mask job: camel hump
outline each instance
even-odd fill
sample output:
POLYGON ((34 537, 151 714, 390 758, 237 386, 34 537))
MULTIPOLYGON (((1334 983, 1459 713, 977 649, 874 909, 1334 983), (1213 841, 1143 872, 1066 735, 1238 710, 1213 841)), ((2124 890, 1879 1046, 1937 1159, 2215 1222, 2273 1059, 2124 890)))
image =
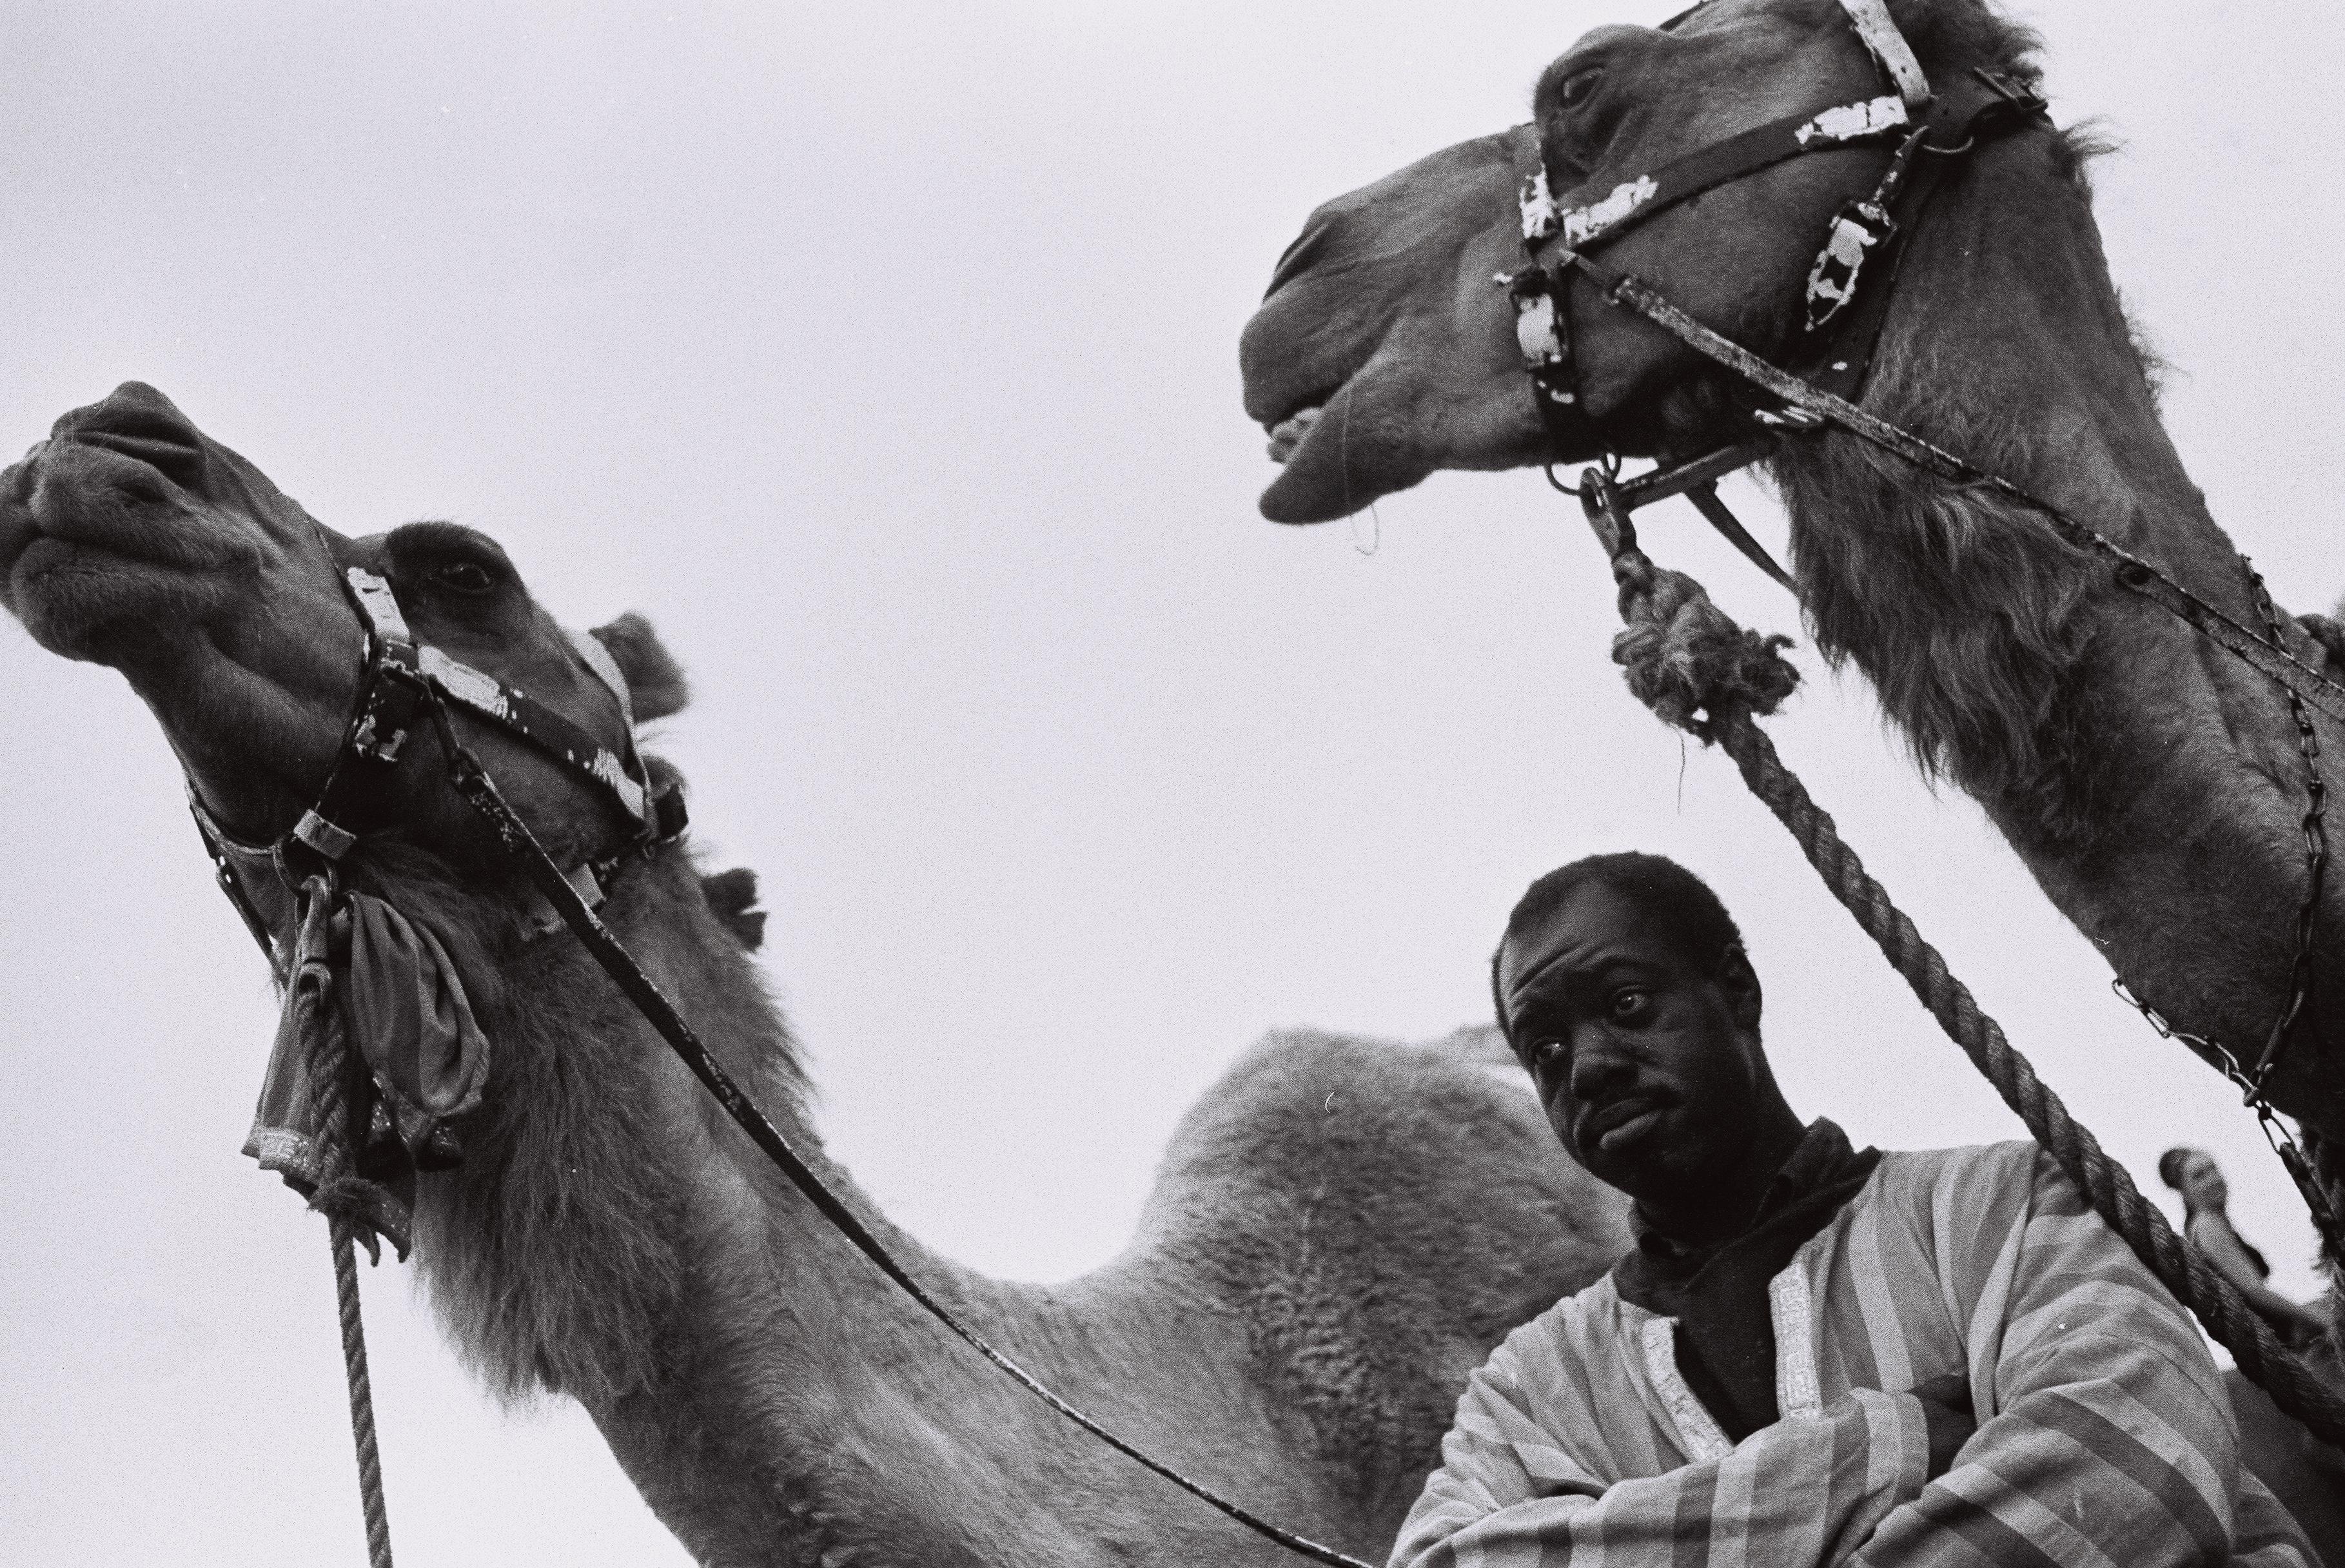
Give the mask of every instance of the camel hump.
POLYGON ((1254 1371, 1274 1407, 1301 1415, 1304 1441, 1411 1491, 1448 1422, 1465 1377, 1506 1331, 1599 1276, 1628 1246, 1621 1200, 1571 1163, 1519 1081, 1499 1082, 1491 1031, 1467 1029, 1422 1047, 1301 1029, 1273 1034, 1246 1053, 1185 1118, 1166 1154, 1135 1250, 1191 1280, 1200 1294, 1247 1322, 1254 1371))
POLYGON ((1520 1064, 1501 1031, 1494 1024, 1471 1024, 1461 1027, 1437 1040, 1429 1043, 1427 1048, 1453 1056, 1458 1059, 1487 1067, 1497 1067, 1520 1073, 1520 1064))

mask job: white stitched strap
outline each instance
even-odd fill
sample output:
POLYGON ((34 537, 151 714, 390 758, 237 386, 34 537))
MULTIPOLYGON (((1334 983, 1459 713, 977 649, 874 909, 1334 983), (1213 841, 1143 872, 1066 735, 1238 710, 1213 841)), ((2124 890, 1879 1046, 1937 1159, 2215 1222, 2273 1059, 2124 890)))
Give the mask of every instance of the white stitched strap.
POLYGON ((1802 1257, 1797 1256, 1770 1284, 1771 1318, 1776 1346, 1778 1409, 1782 1418, 1820 1415, 1822 1407, 1816 1362, 1812 1296, 1802 1257))
POLYGON ((358 602, 369 619, 375 632, 389 642, 412 642, 412 638, 388 581, 361 568, 353 567, 346 570, 346 578, 358 602))
POLYGON ((631 731, 634 726, 630 688, 624 673, 604 644, 591 633, 564 628, 564 634, 584 663, 610 688, 618 701, 624 722, 631 731))
POLYGON ((510 722, 513 711, 502 684, 494 677, 451 657, 435 646, 424 645, 417 650, 418 667, 424 675, 445 694, 470 709, 497 720, 510 722))
POLYGON ((1802 148, 1818 140, 1832 143, 1878 136, 1912 124, 1905 103, 1900 97, 1883 96, 1860 103, 1840 106, 1822 111, 1792 134, 1802 148))
POLYGON ((1639 1334, 1649 1377, 1677 1428, 1677 1433, 1692 1461, 1700 1462, 1718 1459, 1732 1452, 1735 1446, 1684 1381, 1675 1356, 1673 1319, 1653 1316, 1643 1320, 1639 1334))
POLYGON ((1905 38, 1890 17, 1884 0, 1839 0, 1864 46, 1894 83, 1909 109, 1916 110, 1931 99, 1931 90, 1919 64, 1905 38))
POLYGON ((1658 193, 1660 187, 1650 174, 1618 185, 1607 196, 1595 203, 1559 211, 1555 224, 1568 248, 1578 249, 1624 220, 1658 193))

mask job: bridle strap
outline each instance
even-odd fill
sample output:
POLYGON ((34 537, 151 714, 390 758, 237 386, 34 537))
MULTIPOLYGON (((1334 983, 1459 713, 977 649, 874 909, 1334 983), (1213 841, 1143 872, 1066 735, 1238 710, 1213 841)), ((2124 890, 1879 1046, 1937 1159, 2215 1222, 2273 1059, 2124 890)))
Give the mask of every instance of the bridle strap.
MULTIPOLYGON (((1853 26, 1896 94, 1778 118, 1677 157, 1583 206, 1565 208, 1553 197, 1543 157, 1524 181, 1518 202, 1528 266, 1502 279, 1515 309, 1517 335, 1540 419, 1557 452, 1590 440, 1609 446, 1581 403, 1569 307, 1569 277, 1576 270, 1596 276, 1589 256, 1664 211, 1726 184, 1805 154, 1894 142, 1891 156, 1870 194, 1851 198, 1832 220, 1805 282, 1805 350, 1795 365, 1808 383, 1852 403, 1860 396, 1880 339, 1913 220, 1954 160, 1985 139, 2042 117, 2043 102, 1984 72, 1976 73, 1990 93, 1966 113, 1934 98, 1925 76, 1880 0, 1841 0, 1853 26)), ((1715 480, 1764 454, 1771 443, 1746 440, 1690 460, 1700 473, 1639 499, 1636 481, 1619 487, 1619 502, 1631 510, 1661 494, 1685 493, 1706 521, 1763 572, 1798 596, 1796 582, 1734 517, 1715 491, 1715 480)), ((1748 417, 1763 430, 1812 428, 1821 418, 1799 404, 1778 402, 1752 407, 1748 417)))
MULTIPOLYGON (((443 697, 520 737, 594 784, 645 829, 655 826, 647 778, 635 776, 642 766, 630 739, 624 760, 571 719, 522 690, 462 663, 435 646, 417 642, 408 629, 386 579, 354 566, 343 573, 351 599, 369 622, 371 633, 381 649, 377 684, 427 685, 443 697)), ((623 717, 632 718, 624 679, 605 651, 599 660, 585 659, 588 667, 618 699, 623 717)))
POLYGON ((2345 723, 2345 689, 2278 642, 2263 638, 2186 588, 2160 569, 2049 501, 1832 394, 1821 390, 1699 322, 1632 275, 1611 273, 1591 263, 1582 266, 1609 301, 1632 309, 1696 351, 1804 412, 1817 424, 1829 423, 1952 483, 1988 489, 2043 517, 2063 541, 2113 562, 2117 585, 2157 605, 2331 718, 2345 723))
POLYGON ((1791 158, 1881 140, 1907 131, 1914 123, 1899 98, 1882 96, 1814 111, 1782 116, 1676 157, 1654 170, 1619 184, 1599 201, 1571 207, 1561 207, 1551 193, 1544 165, 1528 177, 1519 200, 1522 238, 1533 248, 1558 238, 1568 249, 1581 252, 1615 238, 1682 202, 1791 158))
MULTIPOLYGON (((289 897, 313 864, 304 855, 339 863, 359 842, 364 800, 399 762, 408 735, 426 713, 446 730, 444 708, 451 703, 506 731, 576 774, 620 808, 637 826, 617 848, 560 873, 577 896, 591 905, 602 902, 604 884, 629 855, 679 838, 688 824, 680 789, 652 794, 650 776, 634 744, 632 699, 624 673, 605 648, 589 633, 564 632, 572 650, 615 700, 628 731, 623 757, 552 706, 414 638, 387 578, 352 566, 339 580, 363 628, 365 641, 360 686, 333 764, 317 799, 283 837, 266 845, 243 841, 226 830, 188 782, 189 807, 223 891, 276 969, 280 955, 269 933, 278 925, 258 903, 256 890, 280 888, 289 897)), ((540 934, 557 926, 543 900, 537 900, 527 929, 540 934)))
POLYGON ((1160 1461, 1071 1402, 978 1332, 904 1266, 848 1202, 825 1181, 702 1041, 668 996, 584 900, 502 794, 479 762, 447 728, 444 710, 434 707, 452 784, 493 831, 505 852, 531 879, 590 955, 746 1137, 839 1235, 933 1319, 1055 1411, 1121 1453, 1254 1532, 1298 1554, 1336 1568, 1372 1568, 1361 1560, 1267 1520, 1160 1461))
MULTIPOLYGON (((1931 96, 1929 85, 1916 57, 1889 15, 1883 0, 1838 0, 1858 35, 1885 76, 1896 86, 1903 100, 1916 112, 1931 96)), ((1704 9, 1709 0, 1697 0, 1696 4, 1660 23, 1659 30, 1669 33, 1704 9)))
POLYGON ((1890 16, 1884 0, 1839 0, 1858 35, 1885 76, 1895 85, 1905 106, 1917 116, 1932 96, 1929 84, 1907 41, 1890 16))

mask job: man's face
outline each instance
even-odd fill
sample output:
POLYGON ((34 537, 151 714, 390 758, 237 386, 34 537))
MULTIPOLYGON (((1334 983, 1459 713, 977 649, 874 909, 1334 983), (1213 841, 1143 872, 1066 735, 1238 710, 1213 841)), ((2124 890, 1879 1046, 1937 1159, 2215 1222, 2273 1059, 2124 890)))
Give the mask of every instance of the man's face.
POLYGON ((1596 1177, 1638 1199, 1666 1201, 1695 1192, 1741 1158, 1759 1122, 1757 1098, 1761 1078, 1755 984, 1738 957, 1719 975, 1707 974, 1679 953, 1634 901, 1597 882, 1577 887, 1559 907, 1508 941, 1500 953, 1499 979, 1518 1049, 1528 1067, 1550 1123, 1569 1153, 1596 1177))

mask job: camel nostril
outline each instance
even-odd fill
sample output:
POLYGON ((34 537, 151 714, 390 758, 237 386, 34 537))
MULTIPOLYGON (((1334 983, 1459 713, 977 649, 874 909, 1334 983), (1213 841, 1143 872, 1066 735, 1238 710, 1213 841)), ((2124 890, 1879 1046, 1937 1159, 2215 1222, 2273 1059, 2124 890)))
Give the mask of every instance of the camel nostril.
POLYGON ((190 421, 163 395, 137 382, 124 384, 103 401, 68 413, 57 421, 53 433, 57 438, 120 453, 152 467, 165 478, 186 488, 200 484, 208 463, 205 440, 190 421))

